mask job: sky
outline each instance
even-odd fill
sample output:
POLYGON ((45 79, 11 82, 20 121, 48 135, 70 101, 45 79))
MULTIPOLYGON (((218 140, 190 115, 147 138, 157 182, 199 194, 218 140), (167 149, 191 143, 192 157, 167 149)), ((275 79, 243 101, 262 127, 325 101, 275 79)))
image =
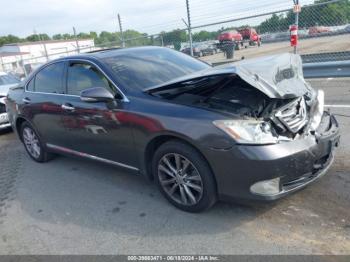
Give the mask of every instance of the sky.
MULTIPOLYGON (((34 30, 38 33, 46 33, 51 36, 58 33, 72 33, 72 27, 75 26, 78 32, 85 32, 94 31, 98 32, 105 31, 113 32, 118 30, 117 13, 121 15, 123 25, 123 29, 134 29, 144 33, 153 34, 178 28, 184 28, 185 26, 181 19, 183 18, 187 19, 186 8, 186 0, 93 0, 0 0, 0 35, 6 35, 11 34, 23 37, 33 34, 34 30)), ((293 1, 288 0, 189 0, 192 24, 194 26, 206 24, 214 22, 268 12, 292 7, 293 1)), ((307 4, 313 2, 312 0, 301 0, 301 4, 307 4)), ((257 23, 267 18, 265 17, 252 21, 257 23)), ((211 28, 203 28, 208 30, 211 28)))

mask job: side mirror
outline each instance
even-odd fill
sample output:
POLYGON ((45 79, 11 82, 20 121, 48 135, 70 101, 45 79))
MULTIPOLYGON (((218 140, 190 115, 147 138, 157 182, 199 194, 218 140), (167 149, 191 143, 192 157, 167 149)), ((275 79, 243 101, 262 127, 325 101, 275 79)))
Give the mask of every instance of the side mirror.
POLYGON ((114 95, 105 88, 101 87, 94 87, 82 91, 80 97, 82 101, 89 102, 109 102, 113 100, 114 100, 114 95))

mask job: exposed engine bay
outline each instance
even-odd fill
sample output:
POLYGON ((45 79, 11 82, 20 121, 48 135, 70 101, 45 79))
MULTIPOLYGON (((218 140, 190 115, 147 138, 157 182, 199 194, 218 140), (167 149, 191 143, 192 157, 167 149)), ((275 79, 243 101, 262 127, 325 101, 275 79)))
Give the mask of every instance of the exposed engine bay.
POLYGON ((313 115, 317 102, 317 93, 311 90, 301 97, 293 98, 271 98, 266 95, 243 80, 239 76, 231 74, 230 76, 209 76, 181 83, 177 88, 173 88, 156 92, 153 94, 177 103, 214 110, 226 114, 231 115, 236 118, 261 120, 270 124, 273 134, 281 140, 292 140, 305 135, 312 131, 311 126, 313 115))
POLYGON ((173 102, 220 112, 228 116, 227 119, 214 121, 213 124, 227 133, 239 143, 246 144, 271 144, 283 141, 289 141, 317 133, 321 122, 324 115, 324 91, 316 91, 303 79, 302 62, 300 55, 286 53, 284 54, 245 60, 232 64, 215 67, 178 78, 144 90, 143 91, 173 102))

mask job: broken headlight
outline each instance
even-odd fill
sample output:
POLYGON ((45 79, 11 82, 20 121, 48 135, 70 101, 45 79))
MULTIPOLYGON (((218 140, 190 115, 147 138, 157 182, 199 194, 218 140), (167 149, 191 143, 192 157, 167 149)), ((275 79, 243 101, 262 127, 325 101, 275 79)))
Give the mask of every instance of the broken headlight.
POLYGON ((324 93, 322 90, 318 90, 316 99, 316 103, 312 108, 311 116, 312 116, 310 127, 311 130, 314 131, 317 129, 321 122, 324 110, 324 93))
POLYGON ((219 120, 213 122, 215 126, 222 130, 235 139, 238 143, 243 144, 275 144, 278 138, 272 134, 271 126, 268 122, 256 120, 219 120))

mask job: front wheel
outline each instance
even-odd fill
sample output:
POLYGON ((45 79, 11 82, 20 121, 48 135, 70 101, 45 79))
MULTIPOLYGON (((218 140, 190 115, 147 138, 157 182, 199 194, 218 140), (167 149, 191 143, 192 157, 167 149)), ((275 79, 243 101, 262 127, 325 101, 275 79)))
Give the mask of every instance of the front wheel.
POLYGON ((152 166, 153 166, 153 173, 160 190, 167 200, 180 209, 190 212, 199 212, 209 208, 216 202, 216 184, 210 168, 207 162, 197 150, 190 146, 182 142, 173 140, 161 145, 154 155, 152 166))
POLYGON ((25 122, 21 125, 21 130, 20 134, 23 143, 27 152, 31 158, 37 162, 45 162, 49 161, 52 157, 53 156, 52 154, 47 152, 42 142, 34 129, 29 123, 25 122))

